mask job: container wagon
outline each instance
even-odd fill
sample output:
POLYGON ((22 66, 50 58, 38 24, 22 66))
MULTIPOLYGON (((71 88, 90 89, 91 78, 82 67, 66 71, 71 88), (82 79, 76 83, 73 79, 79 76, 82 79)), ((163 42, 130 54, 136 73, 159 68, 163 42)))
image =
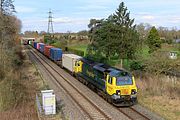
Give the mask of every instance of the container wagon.
POLYGON ((50 48, 50 59, 54 61, 60 61, 62 58, 62 52, 63 54, 62 49, 58 48, 50 48))
POLYGON ((73 74, 78 71, 81 71, 81 67, 78 67, 78 65, 81 66, 82 64, 80 60, 81 58, 82 60, 82 57, 74 54, 63 54, 62 57, 62 67, 67 69, 68 70, 73 74))
POLYGON ((38 42, 34 42, 33 45, 34 48, 37 49, 37 46, 38 42))
POLYGON ((45 44, 43 43, 37 43, 37 50, 41 49, 40 48, 40 44, 45 44))
POLYGON ((45 46, 44 51, 44 55, 46 55, 49 59, 50 57, 50 48, 53 48, 53 46, 47 46, 49 45, 45 46))
POLYGON ((43 43, 39 45, 39 51, 43 53, 44 53, 45 45, 44 43, 43 43))

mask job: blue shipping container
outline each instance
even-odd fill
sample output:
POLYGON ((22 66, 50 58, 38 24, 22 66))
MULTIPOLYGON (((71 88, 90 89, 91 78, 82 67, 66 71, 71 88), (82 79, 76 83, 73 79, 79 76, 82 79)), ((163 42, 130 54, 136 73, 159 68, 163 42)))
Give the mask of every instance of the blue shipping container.
POLYGON ((44 50, 45 44, 41 43, 40 45, 39 43, 39 48, 40 52, 44 53, 44 50))
POLYGON ((37 43, 39 42, 34 42, 34 48, 37 49, 37 43))
POLYGON ((62 59, 62 49, 56 48, 51 48, 50 51, 50 58, 55 61, 58 61, 62 59))

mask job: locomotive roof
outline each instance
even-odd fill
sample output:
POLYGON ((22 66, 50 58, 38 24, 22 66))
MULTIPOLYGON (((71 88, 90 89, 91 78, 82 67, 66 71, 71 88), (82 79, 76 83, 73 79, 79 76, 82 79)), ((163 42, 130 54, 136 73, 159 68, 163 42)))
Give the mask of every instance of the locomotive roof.
POLYGON ((88 64, 94 68, 95 69, 99 71, 109 73, 110 76, 120 77, 121 75, 121 77, 124 76, 131 76, 130 73, 127 72, 127 71, 120 69, 115 68, 108 65, 102 63, 98 63, 88 59, 82 59, 83 61, 84 62, 88 64))
POLYGON ((84 58, 82 60, 83 62, 88 64, 93 67, 96 63, 97 64, 95 61, 84 58))
POLYGON ((131 76, 130 73, 126 72, 128 71, 121 70, 117 70, 116 69, 112 70, 110 73, 109 72, 110 76, 120 77, 127 76, 131 76))
POLYGON ((93 68, 94 68, 102 72, 106 72, 109 73, 110 76, 120 77, 125 76, 131 76, 127 71, 115 68, 108 65, 106 65, 102 63, 100 63, 96 64, 93 68))

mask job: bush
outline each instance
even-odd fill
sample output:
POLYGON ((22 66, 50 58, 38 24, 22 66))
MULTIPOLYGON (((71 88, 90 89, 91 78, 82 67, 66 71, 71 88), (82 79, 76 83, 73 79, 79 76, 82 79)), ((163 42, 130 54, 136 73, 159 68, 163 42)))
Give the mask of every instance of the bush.
POLYGON ((20 58, 16 57, 14 59, 14 65, 16 66, 20 66, 24 63, 23 62, 20 58))
POLYGON ((71 48, 66 49, 70 52, 71 52, 80 56, 84 56, 84 51, 78 50, 71 48))
POLYGON ((5 72, 3 71, 1 67, 0 68, 0 83, 2 79, 3 80, 5 76, 5 72))
POLYGON ((130 64, 130 69, 133 70, 141 70, 141 72, 144 68, 144 66, 142 62, 138 61, 132 61, 130 64))
POLYGON ((25 86, 21 83, 23 82, 18 79, 20 79, 17 74, 13 73, 8 73, 8 74, 4 79, 0 85, 0 92, 1 98, 1 102, 0 104, 2 104, 0 107, 0 109, 6 110, 10 108, 14 107, 21 103, 22 101, 26 99, 26 95, 27 95, 25 86))
POLYGON ((168 58, 169 57, 161 53, 157 52, 153 54, 152 53, 151 59, 149 59, 145 61, 144 61, 146 69, 147 72, 157 74, 167 74, 171 71, 180 71, 180 62, 179 58, 175 60, 172 60, 168 58))
POLYGON ((67 41, 65 40, 59 40, 61 41, 57 41, 54 43, 52 45, 58 48, 61 48, 64 52, 67 45, 67 41))

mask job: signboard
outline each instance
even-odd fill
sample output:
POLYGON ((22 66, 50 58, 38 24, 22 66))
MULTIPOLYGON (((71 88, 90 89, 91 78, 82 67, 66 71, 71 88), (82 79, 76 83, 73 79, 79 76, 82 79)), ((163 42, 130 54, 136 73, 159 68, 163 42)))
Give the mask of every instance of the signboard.
POLYGON ((42 95, 42 99, 43 109, 45 113, 45 115, 56 114, 56 101, 54 93, 53 95, 53 90, 44 90, 46 91, 41 91, 42 95))

